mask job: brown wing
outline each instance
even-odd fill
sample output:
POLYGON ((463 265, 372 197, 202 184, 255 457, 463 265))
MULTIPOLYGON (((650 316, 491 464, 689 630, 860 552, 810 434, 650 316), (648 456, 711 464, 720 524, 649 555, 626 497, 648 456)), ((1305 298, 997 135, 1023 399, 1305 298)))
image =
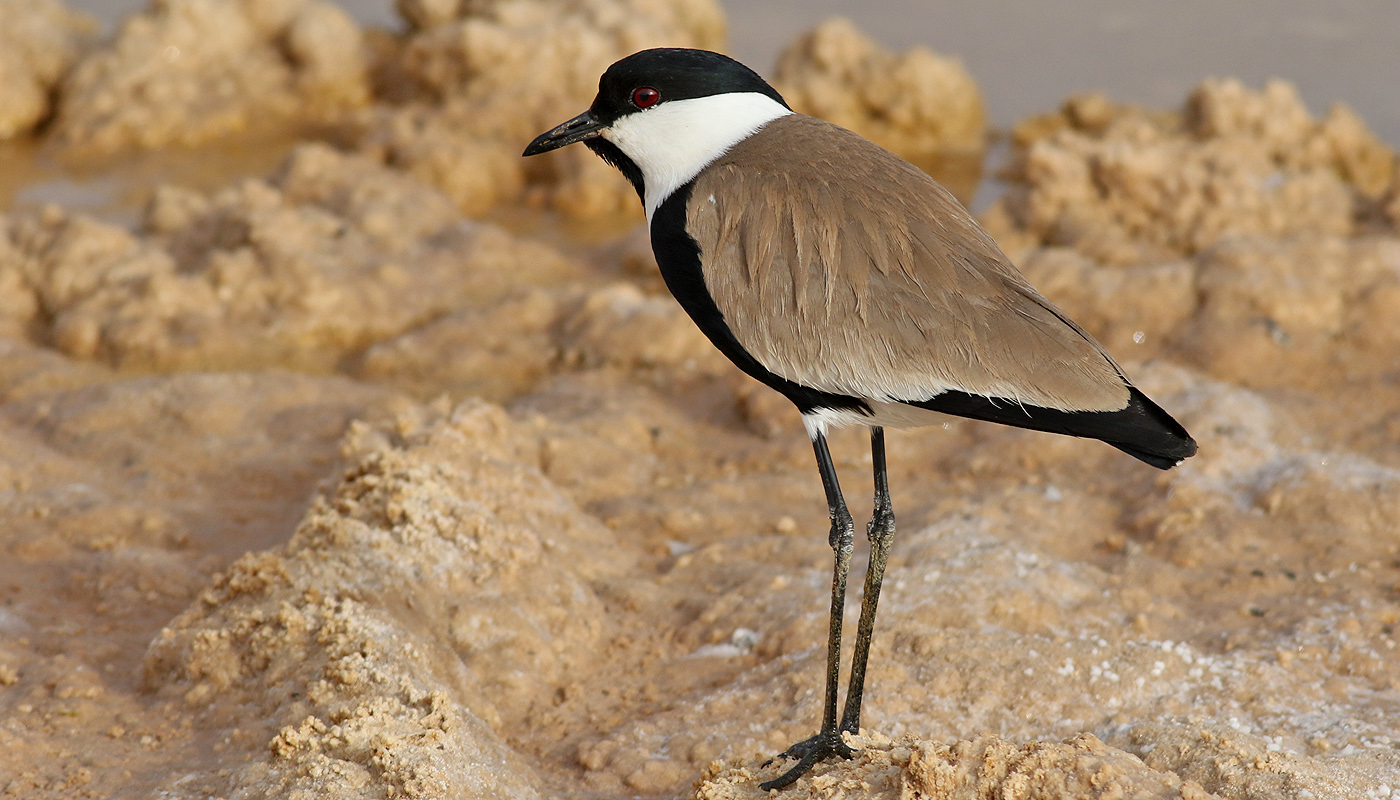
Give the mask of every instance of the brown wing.
POLYGON ((767 369, 789 380, 824 391, 881 400, 920 401, 951 389, 1059 410, 1118 410, 1128 405, 1129 391, 1121 373, 1100 345, 1034 290, 983 230, 944 188, 912 165, 855 134, 810 117, 791 115, 774 121, 727 152, 697 179, 687 211, 687 227, 700 246, 706 286, 738 341, 767 369))

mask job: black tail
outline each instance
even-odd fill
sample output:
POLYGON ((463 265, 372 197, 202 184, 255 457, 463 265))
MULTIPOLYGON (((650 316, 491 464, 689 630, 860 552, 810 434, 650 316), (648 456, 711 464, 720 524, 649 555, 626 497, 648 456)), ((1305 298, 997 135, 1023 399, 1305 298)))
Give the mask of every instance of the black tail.
POLYGON ((1078 437, 1099 439, 1152 466, 1162 469, 1169 469, 1197 452, 1197 443, 1179 423, 1139 390, 1130 386, 1130 399, 1126 408, 1116 411, 1066 411, 1019 404, 1013 401, 954 391, 945 392, 929 400, 909 403, 914 406, 948 414, 1024 428, 1078 437))

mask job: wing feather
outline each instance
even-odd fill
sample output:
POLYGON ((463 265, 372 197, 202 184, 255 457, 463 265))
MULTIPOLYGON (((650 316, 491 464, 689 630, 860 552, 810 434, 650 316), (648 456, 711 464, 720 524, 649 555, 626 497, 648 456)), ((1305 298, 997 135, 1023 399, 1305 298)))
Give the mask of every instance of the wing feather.
POLYGON ((885 401, 922 402, 950 390, 1065 411, 1121 410, 1129 403, 1129 387, 1117 366, 1097 342, 1034 290, 966 211, 941 186, 907 162, 852 133, 809 117, 793 115, 777 119, 727 152, 698 177, 687 212, 687 226, 700 247, 706 286, 738 342, 762 365, 779 376, 821 391, 885 401))

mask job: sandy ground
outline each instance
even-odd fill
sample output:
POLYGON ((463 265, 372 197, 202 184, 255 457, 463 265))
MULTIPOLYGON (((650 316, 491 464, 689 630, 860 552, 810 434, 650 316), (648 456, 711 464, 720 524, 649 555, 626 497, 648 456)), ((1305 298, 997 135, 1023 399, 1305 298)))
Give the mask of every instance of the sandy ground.
MULTIPOLYGON (((0 795, 27 798, 756 797, 770 756, 814 731, 820 711, 830 557, 820 485, 795 411, 716 355, 661 287, 624 184, 579 152, 531 165, 514 158, 525 140, 587 104, 598 71, 617 56, 656 43, 720 46, 724 16, 713 3, 678 0, 403 2, 405 34, 361 31, 328 3, 168 0, 96 42, 89 23, 54 4, 0 3, 0 31, 24 24, 39 46, 0 64, 35 88, 0 165, 46 159, 118 175, 135 159, 228 163, 224 179, 132 188, 124 225, 61 205, 0 215, 0 795), (248 141, 296 142, 277 169, 243 172, 248 141), (548 55, 526 85, 508 52, 525 45, 548 55)), ((1174 109, 1136 109, 1086 94, 1016 126, 1007 192, 985 221, 1035 283, 1111 347, 1133 378, 1198 437, 1201 455, 1162 474, 1101 445, 963 421, 890 436, 891 481, 899 524, 875 638, 858 756, 820 766, 782 796, 836 798, 1392 798, 1400 784, 1400 188, 1395 153, 1343 106, 1314 118, 1287 83, 1206 82, 1174 109)), ((929 165, 964 159, 948 179, 970 195, 965 164, 984 119, 973 74, 929 51, 887 52, 848 23, 831 23, 791 44, 781 81, 795 97, 929 165), (885 70, 910 102, 891 113, 869 86, 885 70), (941 106, 965 113, 934 132, 925 123, 941 106)), ((863 432, 843 431, 831 443, 855 514, 865 514, 870 464, 863 432)), ((10 170, 6 192, 43 173, 10 170)))

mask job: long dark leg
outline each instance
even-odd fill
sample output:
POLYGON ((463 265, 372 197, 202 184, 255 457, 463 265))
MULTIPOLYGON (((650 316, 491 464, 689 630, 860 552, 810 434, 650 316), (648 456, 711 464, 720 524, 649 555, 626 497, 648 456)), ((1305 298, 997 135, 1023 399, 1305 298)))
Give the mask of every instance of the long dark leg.
POLYGON ((889 493, 883 428, 871 427, 871 444, 874 478, 874 509, 867 531, 871 549, 855 643, 851 675, 840 730, 844 732, 859 733, 864 679, 876 613, 888 556, 888 548, 895 532, 895 520, 889 493))
POLYGON ((840 654, 847 577, 854 539, 854 524, 841 492, 837 476, 824 435, 819 435, 812 441, 827 499, 831 524, 829 542, 835 553, 829 626, 825 704, 821 729, 816 736, 793 745, 778 758, 797 758, 799 763, 777 778, 759 785, 764 791, 785 787, 807 772, 816 763, 832 756, 850 757, 853 751, 842 741, 837 722, 840 654))

